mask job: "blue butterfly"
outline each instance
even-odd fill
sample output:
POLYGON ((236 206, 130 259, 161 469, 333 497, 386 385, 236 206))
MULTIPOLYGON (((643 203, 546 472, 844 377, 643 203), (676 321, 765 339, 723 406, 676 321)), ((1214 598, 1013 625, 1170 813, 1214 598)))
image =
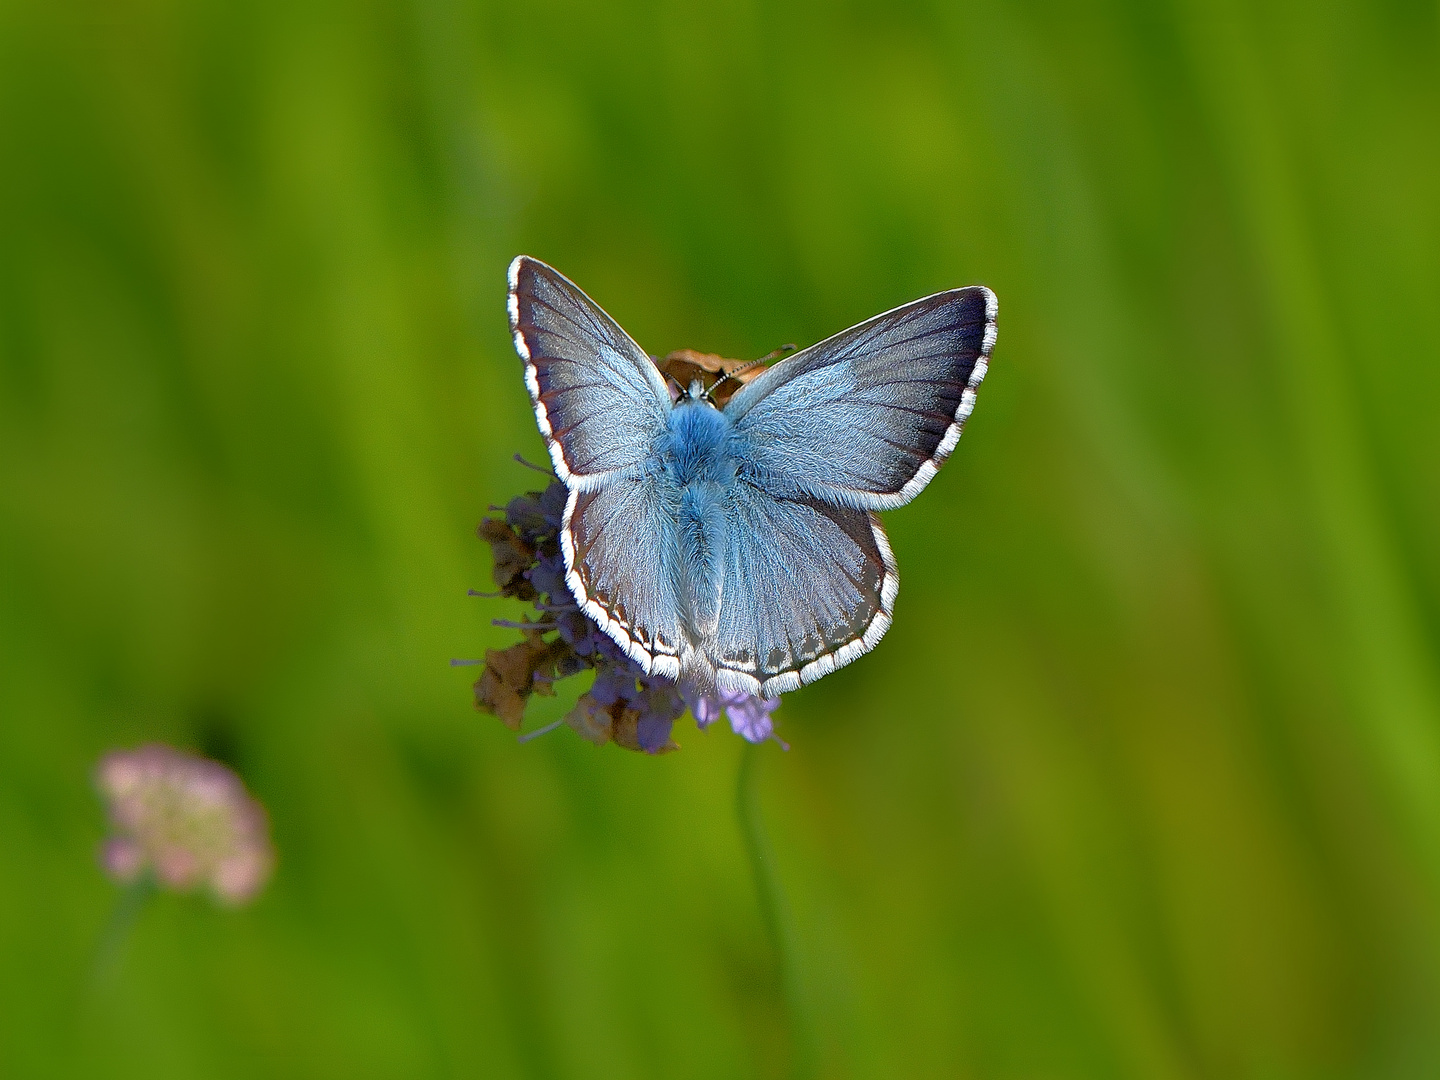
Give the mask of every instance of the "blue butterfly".
POLYGON ((905 505, 923 489, 951 453, 973 408, 996 336, 996 297, 982 286, 941 292, 882 314, 782 360, 749 382, 719 409, 698 380, 673 399, 657 365, 603 310, 563 275, 537 260, 521 255, 509 265, 509 319, 540 429, 568 496, 561 533, 567 584, 587 615, 648 673, 678 680, 697 694, 725 691, 773 697, 822 677, 872 649, 891 624, 899 584, 895 560, 876 511, 905 505))

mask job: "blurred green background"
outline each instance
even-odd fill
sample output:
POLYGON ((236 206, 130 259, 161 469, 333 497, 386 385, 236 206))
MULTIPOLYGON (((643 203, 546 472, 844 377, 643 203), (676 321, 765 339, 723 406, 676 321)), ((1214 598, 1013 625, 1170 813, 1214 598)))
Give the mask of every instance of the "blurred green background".
POLYGON ((1435 3, 820 4, 197 0, 0 2, 0 1073, 7 1077, 1412 1077, 1440 1075, 1440 31, 1435 3), (896 625, 873 656, 787 698, 778 718, 794 750, 761 755, 758 792, 796 930, 799 1008, 789 1008, 733 813, 740 739, 678 726, 682 753, 651 760, 559 733, 525 746, 470 704, 473 672, 446 663, 513 640, 488 622, 520 606, 464 596, 490 579, 477 519, 534 481, 509 455, 542 453, 504 320, 504 268, 518 251, 548 260, 582 285, 654 353, 687 346, 750 358, 942 288, 983 281, 1000 295, 1000 342, 974 418, 950 465, 914 505, 886 516, 904 579, 896 625), (105 826, 89 773, 101 752, 158 738, 229 761, 271 810, 280 869, 253 907, 225 913, 202 897, 158 896, 141 917, 112 983, 86 982, 116 892, 94 861, 105 826))

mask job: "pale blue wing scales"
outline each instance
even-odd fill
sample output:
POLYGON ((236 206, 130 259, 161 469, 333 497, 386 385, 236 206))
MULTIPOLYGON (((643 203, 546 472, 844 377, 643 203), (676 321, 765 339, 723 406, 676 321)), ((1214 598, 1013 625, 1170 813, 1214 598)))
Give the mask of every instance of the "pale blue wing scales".
POLYGON ((678 679, 681 632, 676 573, 680 564, 675 519, 678 493, 664 477, 653 475, 613 479, 594 491, 571 490, 562 523, 561 543, 567 569, 567 584, 585 613, 648 672, 678 679))
POLYGON ((878 516, 862 509, 835 506, 812 498, 778 499, 743 481, 735 485, 727 513, 729 540, 719 621, 711 658, 720 687, 772 697, 818 679, 872 649, 891 623, 898 582, 895 562, 878 516))
POLYGON ((516 348, 525 363, 525 380, 557 474, 570 490, 560 535, 570 590, 590 618, 648 672, 678 676, 677 645, 680 629, 674 581, 665 568, 675 566, 674 492, 645 465, 656 439, 665 432, 671 402, 657 367, 613 319, 562 274, 536 260, 521 255, 509 268, 509 315, 516 348))
POLYGON ((571 487, 588 489, 640 465, 649 452, 652 440, 665 429, 671 398, 654 363, 604 311, 563 275, 537 260, 521 255, 509 267, 509 315, 515 346, 525 363, 525 380, 557 474, 571 487))
POLYGON ((886 509, 906 504, 922 490, 953 450, 974 405, 977 388, 985 375, 996 334, 996 300, 991 290, 976 286, 926 297, 864 322, 778 363, 735 394, 724 411, 735 422, 737 454, 747 463, 741 472, 775 494, 809 493, 829 502, 866 509, 886 509))

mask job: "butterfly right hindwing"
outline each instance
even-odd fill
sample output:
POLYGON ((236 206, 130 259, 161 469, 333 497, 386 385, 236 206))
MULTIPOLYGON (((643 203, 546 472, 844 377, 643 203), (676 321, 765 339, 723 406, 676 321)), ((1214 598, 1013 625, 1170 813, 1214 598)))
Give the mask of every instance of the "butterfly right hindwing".
POLYGON ((888 541, 875 513, 827 504, 813 498, 779 499, 747 483, 736 483, 728 513, 730 539, 719 625, 712 655, 721 688, 772 697, 819 678, 870 650, 890 625, 899 577, 888 541))

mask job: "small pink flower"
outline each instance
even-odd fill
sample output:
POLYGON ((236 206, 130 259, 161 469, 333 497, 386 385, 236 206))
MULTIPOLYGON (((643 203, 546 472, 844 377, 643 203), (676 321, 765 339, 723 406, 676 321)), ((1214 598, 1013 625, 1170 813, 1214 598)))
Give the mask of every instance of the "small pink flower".
POLYGON ((109 753, 100 762, 95 776, 116 832, 101 849, 101 865, 116 881, 131 882, 149 870, 160 884, 180 892, 207 885, 221 901, 237 905, 251 899, 267 881, 274 862, 265 810, 246 790, 237 775, 220 763, 152 743, 134 750, 109 753))

